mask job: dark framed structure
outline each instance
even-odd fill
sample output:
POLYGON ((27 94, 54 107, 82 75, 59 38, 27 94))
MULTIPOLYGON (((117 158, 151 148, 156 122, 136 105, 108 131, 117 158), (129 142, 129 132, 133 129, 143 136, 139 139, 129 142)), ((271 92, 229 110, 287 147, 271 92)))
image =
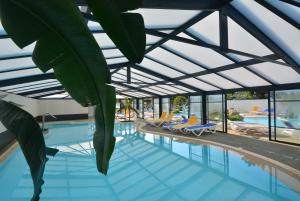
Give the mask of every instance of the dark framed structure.
MULTIPOLYGON (((196 0, 184 1, 157 1, 143 0, 143 8, 133 11, 143 15, 146 29, 147 44, 144 60, 138 64, 129 62, 109 38, 98 23, 94 22, 92 14, 86 9, 80 9, 88 12, 82 13, 86 19, 89 27, 102 50, 112 74, 112 84, 116 89, 118 94, 139 99, 137 107, 140 111, 140 117, 144 119, 144 100, 155 98, 156 109, 155 116, 160 115, 162 111, 167 111, 167 98, 175 95, 196 96, 202 96, 201 118, 203 123, 213 120, 209 117, 211 110, 209 106, 214 103, 208 98, 214 95, 222 96, 223 125, 221 131, 227 132, 226 93, 235 91, 256 90, 264 90, 269 91, 269 110, 278 111, 279 99, 275 97, 279 90, 300 89, 300 23, 299 19, 300 4, 296 1, 265 0, 261 1, 255 0, 251 1, 247 0, 209 1, 196 0)), ((34 44, 28 46, 21 50, 14 44, 0 24, 0 91, 6 92, 37 99, 60 98, 71 98, 60 83, 56 79, 54 74, 51 70, 44 74, 36 67, 31 58, 34 44)), ((270 139, 277 140, 279 131, 275 129, 270 139)), ((270 129, 278 127, 276 120, 270 125, 270 129)), ((84 7, 84 1, 77 0, 78 6, 84 7)), ((269 114, 269 120, 276 119, 276 114, 269 114)), ((193 102, 189 101, 192 106, 199 102, 193 102)), ((190 114, 195 112, 190 110, 190 114)))

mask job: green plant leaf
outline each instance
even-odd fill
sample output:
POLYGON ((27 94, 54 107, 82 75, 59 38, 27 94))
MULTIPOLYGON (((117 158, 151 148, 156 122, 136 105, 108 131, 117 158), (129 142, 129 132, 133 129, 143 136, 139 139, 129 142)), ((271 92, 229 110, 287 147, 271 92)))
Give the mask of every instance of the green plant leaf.
POLYGON ((100 114, 96 118, 97 128, 96 135, 101 137, 101 142, 97 139, 93 141, 96 149, 97 165, 99 171, 105 173, 107 172, 109 158, 114 149, 113 136, 113 132, 115 109, 115 92, 114 88, 108 85, 111 82, 110 73, 103 55, 99 46, 88 28, 84 19, 74 1, 66 0, 45 0, 41 1, 31 0, 5 0, 0 2, 0 14, 5 30, 8 26, 8 33, 15 42, 20 46, 27 45, 34 41, 37 41, 33 54, 33 60, 42 71, 46 71, 53 67, 57 80, 58 79, 73 98, 83 106, 96 105, 100 114), (20 22, 24 24, 20 27, 20 22))
POLYGON ((101 25, 105 31, 112 40, 120 50, 128 59, 130 61, 134 63, 140 63, 143 59, 145 51, 146 43, 146 38, 144 22, 143 18, 140 14, 132 13, 120 13, 122 11, 133 8, 137 5, 140 5, 138 1, 124 1, 124 3, 119 3, 122 1, 106 0, 86 0, 86 2, 91 11, 92 11, 95 18, 101 25), (125 5, 129 5, 128 7, 125 5))
MULTIPOLYGON (((19 108, 14 104, 1 100, 0 101, 0 120, 7 130, 14 134, 19 144, 27 162, 29 166, 34 186, 34 194, 31 201, 39 200, 39 196, 41 192, 41 187, 44 183, 43 179, 43 175, 46 161, 48 160, 46 156, 46 149, 43 135, 39 125, 31 114, 19 108)), ((58 151, 57 149, 47 148, 53 157, 58 151)))

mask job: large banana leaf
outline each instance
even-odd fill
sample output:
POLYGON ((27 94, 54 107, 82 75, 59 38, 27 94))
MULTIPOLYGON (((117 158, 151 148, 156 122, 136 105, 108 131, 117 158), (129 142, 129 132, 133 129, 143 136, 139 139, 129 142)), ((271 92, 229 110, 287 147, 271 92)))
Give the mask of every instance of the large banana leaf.
POLYGON ((132 13, 122 13, 122 12, 133 9, 141 5, 141 0, 96 0, 85 0, 87 4, 92 12, 95 18, 101 25, 105 31, 112 40, 120 50, 130 61, 135 63, 139 63, 143 60, 146 44, 146 39, 145 28, 143 18, 140 14, 132 13))
POLYGON ((97 43, 88 28, 78 8, 72 0, 45 0, 41 1, 31 0, 2 0, 0 3, 0 12, 2 24, 7 32, 13 40, 19 47, 23 47, 37 40, 33 55, 33 60, 44 72, 52 67, 57 78, 73 98, 83 106, 93 105, 97 105, 97 109, 101 115, 97 115, 96 122, 97 128, 94 138, 94 145, 96 149, 97 156, 97 167, 100 172, 106 173, 108 166, 111 153, 114 148, 113 130, 115 109, 115 88, 106 84, 110 82, 110 73, 108 69, 103 55, 97 43))
POLYGON ((0 120, 7 130, 14 134, 19 144, 27 162, 29 166, 34 186, 34 194, 31 200, 34 201, 39 200, 39 196, 41 192, 41 187, 44 183, 43 179, 43 175, 46 161, 48 160, 46 156, 47 152, 54 156, 58 150, 50 148, 46 148, 42 132, 40 127, 32 115, 25 111, 17 107, 15 104, 0 100, 0 120))

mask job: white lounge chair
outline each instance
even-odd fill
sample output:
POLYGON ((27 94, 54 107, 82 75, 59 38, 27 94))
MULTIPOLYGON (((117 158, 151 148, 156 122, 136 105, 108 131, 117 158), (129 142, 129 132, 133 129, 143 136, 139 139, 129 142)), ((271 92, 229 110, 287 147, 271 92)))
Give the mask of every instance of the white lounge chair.
POLYGON ((192 133, 197 136, 199 136, 203 134, 205 132, 214 133, 216 132, 216 128, 217 124, 213 123, 206 123, 208 124, 203 124, 199 125, 191 126, 184 129, 185 133, 192 133))

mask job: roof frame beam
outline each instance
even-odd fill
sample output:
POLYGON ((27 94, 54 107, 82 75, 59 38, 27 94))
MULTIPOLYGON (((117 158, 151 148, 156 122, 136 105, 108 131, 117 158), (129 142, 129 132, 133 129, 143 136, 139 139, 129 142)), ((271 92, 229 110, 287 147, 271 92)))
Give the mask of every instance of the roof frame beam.
POLYGON ((284 13, 266 1, 256 0, 254 0, 258 3, 274 13, 275 14, 283 19, 287 22, 289 23, 300 30, 300 24, 296 21, 290 17, 288 16, 284 13))
MULTIPOLYGON (((140 71, 148 74, 159 78, 165 80, 166 84, 167 82, 171 82, 184 87, 191 90, 201 93, 201 94, 205 92, 204 91, 200 89, 184 83, 176 79, 178 78, 171 78, 166 76, 153 71, 140 66, 136 64, 132 65, 132 67, 140 71)), ((144 85, 143 87, 145 87, 144 85)))
MULTIPOLYGON (((233 0, 221 0, 223 1, 217 0, 184 0, 186 1, 178 0, 142 0, 140 5, 137 7, 139 8, 162 9, 168 9, 189 10, 217 10, 224 6, 232 1, 233 0)), ((81 6, 85 6, 87 5, 85 1, 83 0, 76 0, 77 5, 81 6)))
POLYGON ((40 95, 31 97, 31 98, 38 99, 42 98, 43 97, 54 95, 63 93, 67 92, 64 90, 60 90, 62 91, 59 91, 47 94, 40 95))
MULTIPOLYGON (((211 14, 213 12, 211 11, 204 11, 198 14, 194 17, 189 20, 185 23, 183 24, 172 32, 169 34, 175 36, 191 26, 195 24, 211 14)), ((169 40, 169 38, 162 36, 159 36, 164 38, 162 39, 147 49, 146 48, 145 54, 146 54, 151 51, 160 46, 169 40)))
POLYGON ((176 36, 169 34, 157 31, 146 29, 146 31, 148 34, 160 37, 165 37, 175 41, 182 42, 184 43, 202 47, 209 48, 213 50, 222 51, 220 52, 227 53, 231 53, 239 55, 248 57, 253 59, 260 60, 265 62, 269 62, 290 67, 295 67, 288 63, 281 62, 272 60, 273 59, 268 59, 265 57, 255 55, 251 54, 236 50, 230 49, 222 50, 220 46, 210 44, 206 43, 203 43, 199 41, 192 40, 187 38, 176 36))
MULTIPOLYGON (((262 31, 248 19, 236 9, 233 6, 229 5, 224 8, 224 13, 228 16, 235 21, 249 33, 261 42, 272 51, 289 64, 288 66, 292 67, 299 75, 300 73, 300 67, 296 61, 290 56, 279 46, 273 41, 262 31)), ((281 61, 279 64, 282 63, 281 61)))
MULTIPOLYGON (((190 75, 186 73, 185 72, 173 67, 173 66, 170 65, 164 62, 162 62, 156 59, 149 56, 146 56, 144 57, 150 60, 152 60, 152 61, 164 66, 176 71, 185 75, 186 76, 190 75)), ((219 89, 223 89, 222 88, 214 84, 207 82, 204 80, 200 79, 196 77, 192 77, 195 79, 205 83, 219 89)))
MULTIPOLYGON (((174 79, 179 80, 190 78, 192 78, 196 76, 200 76, 209 74, 214 73, 218 74, 216 73, 223 71, 230 70, 241 67, 249 65, 253 65, 261 63, 263 63, 264 62, 260 61, 254 59, 250 59, 250 60, 243 61, 235 63, 222 66, 221 67, 213 68, 208 71, 202 71, 194 73, 192 73, 187 76, 183 76, 174 78, 174 79)), ((264 57, 273 59, 278 58, 278 56, 274 54, 272 54, 270 55, 264 56, 264 57)), ((166 81, 161 81, 154 84, 162 84, 167 83, 166 81)), ((150 86, 152 85, 146 85, 148 86, 143 86, 145 87, 150 86)))
MULTIPOLYGON (((206 69, 204 70, 212 73, 215 73, 212 69, 206 67, 190 59, 185 57, 179 53, 176 52, 165 46, 160 47, 179 57, 186 60, 187 61, 188 61, 204 69, 206 69)), ((216 73, 219 76, 225 79, 238 85, 242 87, 244 87, 244 85, 225 76, 219 73, 216 73)), ((219 86, 218 88, 220 88, 219 86)))
MULTIPOLYGON (((254 74, 258 77, 269 83, 272 83, 270 84, 275 85, 275 83, 271 80, 265 77, 253 70, 247 66, 241 66, 244 68, 254 74)), ((216 52, 226 58, 230 60, 235 63, 239 62, 239 61, 235 59, 221 51, 217 50, 213 50, 216 52)), ((199 38, 188 32, 184 32, 188 35, 196 40, 197 40, 201 42, 205 42, 203 41, 199 38)), ((240 83, 240 84, 235 81, 224 76, 222 77, 229 79, 231 81, 235 82, 235 83, 240 85, 244 87, 245 87, 244 85, 240 83)), ((218 75, 221 75, 219 72, 218 75)))

